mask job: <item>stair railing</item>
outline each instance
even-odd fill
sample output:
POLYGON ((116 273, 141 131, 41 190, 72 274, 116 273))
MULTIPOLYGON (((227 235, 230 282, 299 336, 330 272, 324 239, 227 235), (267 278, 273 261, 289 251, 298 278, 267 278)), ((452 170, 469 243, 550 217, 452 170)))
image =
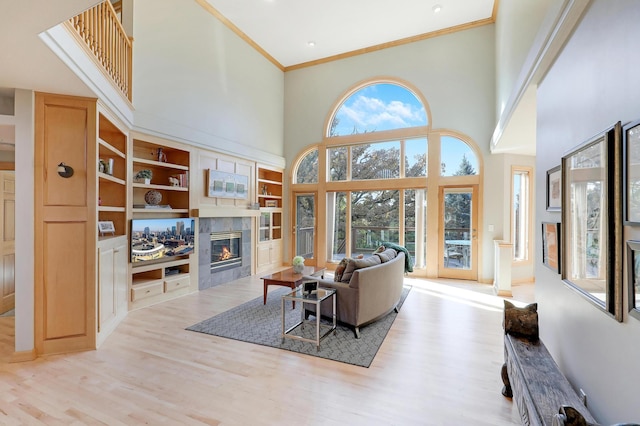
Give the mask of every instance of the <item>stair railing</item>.
POLYGON ((110 1, 107 0, 100 4, 79 14, 68 21, 69 26, 79 37, 98 61, 120 91, 131 101, 132 97, 132 38, 128 37, 110 1))

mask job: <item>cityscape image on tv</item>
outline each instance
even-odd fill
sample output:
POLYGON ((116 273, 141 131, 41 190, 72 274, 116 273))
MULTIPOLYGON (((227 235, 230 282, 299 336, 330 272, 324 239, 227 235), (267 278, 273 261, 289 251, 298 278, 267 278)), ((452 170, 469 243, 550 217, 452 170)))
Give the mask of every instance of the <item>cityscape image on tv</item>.
POLYGON ((194 219, 172 218, 170 219, 136 219, 132 220, 131 240, 131 255, 133 263, 161 259, 166 257, 181 256, 191 254, 194 249, 194 219))

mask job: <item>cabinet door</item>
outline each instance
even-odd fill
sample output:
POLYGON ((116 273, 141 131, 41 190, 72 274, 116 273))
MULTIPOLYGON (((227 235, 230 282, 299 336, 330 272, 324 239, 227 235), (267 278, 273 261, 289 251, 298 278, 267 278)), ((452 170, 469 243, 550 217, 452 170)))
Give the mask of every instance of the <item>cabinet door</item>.
POLYGON ((98 331, 100 332, 105 324, 115 319, 117 311, 116 281, 115 276, 115 261, 116 257, 115 248, 99 248, 98 261, 99 277, 98 282, 99 286, 98 293, 99 300, 98 309, 98 331))
POLYGON ((125 238, 123 245, 119 245, 115 248, 114 263, 114 272, 116 291, 115 289, 116 299, 116 316, 122 317, 124 315, 128 312, 128 252, 125 238))
POLYGON ((270 263, 274 266, 281 266, 283 262, 282 261, 282 245, 281 240, 273 240, 271 243, 270 259, 270 263))
POLYGON ((114 321, 120 316, 126 313, 127 307, 127 253, 125 244, 110 245, 110 244, 99 248, 98 255, 98 295, 99 299, 98 310, 98 332, 104 331, 110 323, 114 321))
POLYGON ((257 257, 257 269, 267 266, 271 263, 271 258, 270 254, 271 250, 271 244, 269 243, 258 244, 257 257))

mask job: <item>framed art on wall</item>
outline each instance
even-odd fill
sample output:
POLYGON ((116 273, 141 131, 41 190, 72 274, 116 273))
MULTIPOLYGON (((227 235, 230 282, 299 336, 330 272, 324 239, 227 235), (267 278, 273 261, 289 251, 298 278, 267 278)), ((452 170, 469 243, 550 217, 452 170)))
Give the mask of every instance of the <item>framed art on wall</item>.
POLYGON ((628 282, 628 311, 630 315, 640 319, 640 241, 627 241, 627 260, 628 282))
POLYGON ((207 197, 235 198, 236 199, 248 199, 248 176, 208 169, 207 174, 208 183, 207 186, 207 197))
POLYGON ((640 120, 628 124, 623 127, 623 180, 624 182, 623 195, 624 224, 628 225, 640 225, 640 120))
POLYGON ((543 264, 552 270, 557 273, 561 273, 561 260, 560 255, 561 251, 560 249, 561 245, 560 240, 560 230, 561 224, 559 223, 542 222, 542 258, 543 264))
POLYGON ((547 171, 546 176, 546 211, 561 211, 562 193, 562 177, 561 166, 559 165, 547 171))
POLYGON ((622 320, 622 228, 620 163, 621 137, 621 126, 619 122, 615 126, 580 145, 562 158, 562 278, 565 283, 595 305, 620 321, 622 320))

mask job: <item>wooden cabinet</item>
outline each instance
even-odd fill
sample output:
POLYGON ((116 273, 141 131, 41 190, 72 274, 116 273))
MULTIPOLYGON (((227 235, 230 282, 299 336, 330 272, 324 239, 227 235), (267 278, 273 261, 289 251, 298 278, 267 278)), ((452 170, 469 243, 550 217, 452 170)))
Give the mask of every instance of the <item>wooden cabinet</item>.
POLYGON ((130 305, 132 309, 136 309, 186 294, 192 291, 191 282, 191 261, 188 259, 181 259, 172 261, 155 264, 138 266, 133 268, 132 276, 130 305))
POLYGON ((282 265, 282 244, 281 240, 271 240, 273 241, 262 242, 258 244, 257 253, 257 272, 261 273, 282 265))
POLYGON ((258 273, 266 271, 282 265, 282 204, 283 182, 283 172, 278 169, 257 165, 257 200, 260 206, 260 213, 258 227, 258 244, 256 256, 257 260, 257 264, 256 269, 258 273))
POLYGON ((99 346, 127 314, 128 307, 127 294, 128 280, 127 276, 128 270, 128 240, 126 235, 103 239, 98 242, 98 332, 97 346, 99 346))
POLYGON ((97 315, 97 267, 96 263, 97 251, 97 213, 97 163, 98 113, 95 99, 37 93, 35 97, 34 196, 34 245, 37 249, 34 254, 34 338, 36 353, 40 355, 92 349, 96 347, 97 315), (62 162, 75 170, 72 176, 58 174, 58 168, 62 162))
MULTIPOLYGON (((133 138, 131 153, 132 173, 132 219, 171 218, 189 218, 191 213, 190 204, 190 190, 189 175, 191 160, 191 152, 189 148, 178 143, 153 138, 145 139, 141 136, 133 138), (143 169, 151 172, 150 181, 146 182, 140 176, 143 169), (155 205, 152 199, 147 193, 151 192, 162 199, 155 205)), ((173 257, 166 261, 155 261, 155 263, 132 263, 129 298, 129 308, 135 309, 161 302, 197 290, 197 253, 173 257)))
POLYGON ((259 242, 264 242, 272 240, 280 240, 282 235, 281 233, 282 209, 268 209, 264 208, 260 210, 259 225, 259 242))

